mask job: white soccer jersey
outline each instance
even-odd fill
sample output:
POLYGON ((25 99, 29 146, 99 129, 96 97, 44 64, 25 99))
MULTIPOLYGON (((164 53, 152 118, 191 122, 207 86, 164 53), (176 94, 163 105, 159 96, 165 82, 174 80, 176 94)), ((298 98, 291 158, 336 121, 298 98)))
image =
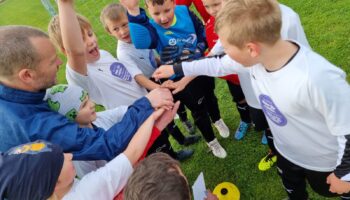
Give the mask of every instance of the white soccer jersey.
POLYGON ((75 200, 79 199, 90 200, 94 200, 98 199, 105 200, 110 200, 114 198, 125 186, 129 177, 130 177, 133 171, 132 165, 126 156, 122 153, 115 158, 109 162, 103 167, 99 168, 97 171, 89 173, 80 180, 75 179, 71 190, 61 199, 66 200, 75 200))
POLYGON ((157 67, 157 63, 156 63, 154 51, 149 49, 136 49, 134 45, 119 40, 118 42, 117 51, 117 56, 120 61, 125 61, 130 63, 134 63, 135 64, 131 66, 127 66, 127 68, 132 67, 136 67, 138 71, 138 74, 142 74, 148 78, 150 78, 157 67))
MULTIPOLYGON (((307 42, 306 36, 301 24, 300 19, 297 13, 290 8, 284 5, 279 4, 281 11, 282 18, 281 37, 283 39, 294 40, 303 45, 310 48, 308 41, 307 42)), ((250 80, 249 70, 243 67, 240 69, 234 72, 238 74, 242 90, 246 98, 247 104, 251 107, 255 108, 260 109, 260 106, 254 93, 251 85, 250 80)), ((218 41, 213 48, 210 55, 220 55, 224 53, 224 50, 220 41, 218 41)), ((230 63, 228 56, 224 59, 223 63, 229 65, 230 63)), ((237 63, 232 63, 233 65, 237 65, 237 63)))
POLYGON ((131 105, 136 100, 147 94, 147 91, 136 82, 133 77, 136 72, 132 67, 129 68, 125 67, 134 65, 125 61, 122 62, 113 57, 109 52, 100 49, 100 59, 93 63, 89 63, 87 66, 87 76, 75 72, 70 66, 66 65, 66 78, 69 84, 75 84, 81 87, 89 93, 89 96, 95 103, 103 105, 107 109, 111 109, 123 105, 131 105))
POLYGON ((336 67, 319 55, 305 47, 301 46, 299 51, 291 61, 285 66, 279 70, 274 72, 267 72, 262 65, 256 65, 251 68, 252 82, 256 94, 267 119, 272 132, 274 136, 274 143, 278 151, 285 157, 292 162, 307 169, 318 171, 330 171, 334 170, 337 164, 338 152, 338 136, 342 137, 350 132, 349 116, 350 112, 350 88, 345 79, 346 75, 342 70, 336 67))

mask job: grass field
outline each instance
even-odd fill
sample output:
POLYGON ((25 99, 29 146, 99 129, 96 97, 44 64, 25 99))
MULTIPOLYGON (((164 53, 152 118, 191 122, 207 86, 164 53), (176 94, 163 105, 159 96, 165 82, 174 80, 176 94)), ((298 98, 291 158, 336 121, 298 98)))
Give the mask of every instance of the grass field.
MULTIPOLYGON (((207 147, 203 141, 190 147, 196 150, 193 158, 182 163, 182 167, 191 184, 202 170, 203 171, 207 187, 213 189, 219 183, 223 181, 228 181, 237 185, 241 193, 241 199, 281 200, 286 196, 275 168, 266 172, 260 172, 257 167, 260 158, 266 154, 267 146, 260 145, 261 134, 250 130, 247 136, 241 141, 234 141, 231 136, 229 139, 220 139, 221 144, 225 147, 228 153, 228 157, 224 160, 218 159, 207 153, 207 147)), ((282 0, 280 2, 292 8, 299 14, 311 47, 336 65, 339 66, 348 73, 350 72, 350 39, 348 35, 350 28, 350 7, 349 0, 310 0, 306 1, 298 0, 282 0)), ((0 25, 17 24, 24 24, 34 26, 46 31, 48 22, 50 17, 39 1, 17 0, 7 0, 0 4, 0 25)), ((109 37, 103 30, 101 25, 98 21, 99 12, 104 5, 110 2, 106 0, 96 1, 76 0, 77 9, 91 20, 98 36, 101 48, 106 49, 115 54, 116 41, 109 37)), ((221 80, 217 80, 216 93, 218 98, 222 116, 225 121, 233 133, 239 122, 239 117, 230 96, 225 82, 221 80)), ((59 81, 64 83, 64 67, 62 67, 59 74, 59 81)), ((325 199, 310 191, 311 200, 325 199)), ((182 148, 173 142, 176 149, 182 148)))

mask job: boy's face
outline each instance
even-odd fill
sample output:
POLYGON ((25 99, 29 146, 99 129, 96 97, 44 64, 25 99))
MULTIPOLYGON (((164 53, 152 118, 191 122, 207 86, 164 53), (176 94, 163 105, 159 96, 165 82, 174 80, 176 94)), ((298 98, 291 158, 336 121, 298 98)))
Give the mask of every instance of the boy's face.
POLYGON ((222 0, 202 0, 204 6, 206 10, 211 16, 216 17, 217 13, 218 13, 222 6, 222 0))
POLYGON ((75 168, 74 168, 72 160, 73 155, 70 153, 64 153, 64 162, 56 185, 56 189, 63 188, 64 188, 70 185, 73 181, 76 174, 75 168))
POLYGON ((223 46, 226 54, 232 59, 241 64, 244 66, 248 67, 256 64, 255 57, 249 46, 251 43, 246 44, 242 49, 238 48, 238 47, 228 43, 228 40, 229 32, 227 31, 228 27, 225 27, 220 30, 219 29, 218 35, 223 46))
POLYGON ((91 29, 84 29, 83 36, 86 52, 86 57, 87 63, 92 63, 96 61, 100 58, 99 48, 98 47, 96 35, 94 33, 91 29))
POLYGON ((156 5, 158 4, 152 5, 152 3, 148 3, 147 6, 149 13, 153 19, 156 23, 164 28, 168 28, 172 25, 174 17, 175 1, 171 0, 165 0, 163 5, 156 5))
POLYGON ((82 103, 79 110, 77 117, 76 116, 75 121, 80 125, 87 125, 92 124, 90 123, 96 120, 95 104, 90 100, 88 96, 86 96, 86 97, 82 103))
POLYGON ((57 74, 59 67, 62 63, 62 62, 59 58, 53 45, 49 39, 47 38, 38 37, 36 38, 32 38, 31 41, 33 45, 41 59, 40 62, 37 67, 33 70, 32 71, 34 72, 32 76, 33 82, 33 88, 37 91, 44 89, 46 89, 56 84, 57 82, 57 74))
POLYGON ((110 35, 111 35, 117 38, 117 39, 127 43, 131 43, 131 40, 129 32, 128 19, 126 15, 122 14, 121 15, 118 21, 110 20, 107 19, 106 22, 107 27, 110 35))

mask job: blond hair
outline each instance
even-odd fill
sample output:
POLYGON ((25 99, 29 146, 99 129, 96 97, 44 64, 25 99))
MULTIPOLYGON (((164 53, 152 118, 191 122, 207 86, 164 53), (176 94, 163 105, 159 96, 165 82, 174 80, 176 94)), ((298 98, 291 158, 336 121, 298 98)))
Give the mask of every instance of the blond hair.
POLYGON ((32 27, 26 26, 2 26, 0 29, 0 77, 7 79, 14 75, 14 73, 21 69, 27 68, 31 69, 35 69, 40 62, 41 58, 36 49, 31 41, 32 38, 42 37, 43 38, 48 38, 47 34, 40 30, 32 27))
POLYGON ((126 9, 121 5, 117 3, 112 3, 107 5, 106 5, 101 12, 100 16, 100 20, 104 27, 107 32, 110 32, 106 23, 107 20, 112 21, 119 21, 122 15, 123 17, 123 14, 126 18, 126 9))
POLYGON ((215 30, 218 34, 223 29, 227 30, 229 44, 242 48, 245 43, 252 42, 260 42, 272 45, 280 38, 281 20, 281 12, 278 4, 276 0, 226 0, 222 8, 216 17, 215 30))
MULTIPOLYGON (((52 18, 49 23, 48 28, 48 33, 51 40, 57 48, 61 50, 61 51, 65 49, 63 44, 60 26, 59 20, 59 16, 57 15, 53 17, 52 18)), ((83 34, 85 30, 89 30, 92 29, 92 26, 88 19, 81 15, 79 15, 77 14, 78 23, 79 23, 82 35, 84 36, 83 34)))

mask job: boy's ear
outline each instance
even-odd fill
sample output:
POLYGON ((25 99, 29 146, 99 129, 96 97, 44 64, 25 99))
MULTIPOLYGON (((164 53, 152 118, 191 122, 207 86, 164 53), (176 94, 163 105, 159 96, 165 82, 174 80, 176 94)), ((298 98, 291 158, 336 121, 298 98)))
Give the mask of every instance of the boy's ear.
POLYGON ((246 47, 249 53, 252 58, 255 58, 260 55, 260 51, 261 49, 259 44, 257 43, 250 42, 246 44, 246 47))

